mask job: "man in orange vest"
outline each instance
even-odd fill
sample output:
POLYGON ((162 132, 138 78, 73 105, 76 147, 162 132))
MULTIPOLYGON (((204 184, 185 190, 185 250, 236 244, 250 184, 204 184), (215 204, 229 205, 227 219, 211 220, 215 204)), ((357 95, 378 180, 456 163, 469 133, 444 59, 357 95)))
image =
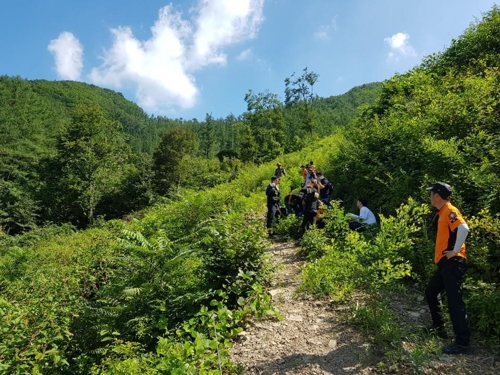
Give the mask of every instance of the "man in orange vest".
POLYGON ((437 209, 438 223, 434 261, 437 266, 437 270, 431 279, 425 291, 426 296, 433 322, 427 329, 431 332, 436 332, 439 337, 443 338, 447 337, 442 316, 440 294, 445 290, 448 300, 448 308, 455 335, 455 342, 450 345, 444 346, 442 350, 444 354, 462 354, 470 351, 470 329, 465 306, 462 296, 462 286, 467 266, 465 241, 470 229, 458 209, 450 203, 452 188, 446 183, 438 182, 429 188, 431 204, 437 209))

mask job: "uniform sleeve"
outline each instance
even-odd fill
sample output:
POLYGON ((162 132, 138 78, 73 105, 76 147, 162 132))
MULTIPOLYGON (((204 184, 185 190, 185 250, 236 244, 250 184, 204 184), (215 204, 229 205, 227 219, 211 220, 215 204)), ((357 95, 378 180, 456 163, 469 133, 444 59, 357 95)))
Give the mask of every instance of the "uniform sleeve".
POLYGON ((460 212, 457 210, 451 210, 448 215, 446 219, 448 225, 451 230, 451 231, 455 231, 460 224, 466 224, 466 223, 460 212))

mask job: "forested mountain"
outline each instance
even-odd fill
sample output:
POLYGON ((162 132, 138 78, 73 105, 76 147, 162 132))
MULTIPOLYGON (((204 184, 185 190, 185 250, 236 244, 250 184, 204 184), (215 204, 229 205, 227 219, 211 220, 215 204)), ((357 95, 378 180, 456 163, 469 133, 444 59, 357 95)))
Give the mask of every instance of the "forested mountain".
MULTIPOLYGON (((149 116, 137 105, 127 100, 119 93, 84 83, 68 81, 53 82, 1 76, 0 84, 0 229, 15 234, 48 222, 59 223, 69 221, 82 228, 99 216, 110 218, 117 217, 150 204, 159 195, 165 195, 175 187, 205 188, 234 177, 241 163, 252 162, 260 163, 271 160, 284 152, 300 149, 306 142, 305 131, 300 125, 302 113, 298 105, 286 107, 275 94, 246 95, 249 111, 237 117, 231 114, 224 118, 215 119, 209 113, 203 121, 149 116), (119 162, 116 166, 106 165, 106 160, 119 162), (192 142, 179 142, 180 138, 192 139, 192 142), (262 99, 272 95, 272 103, 262 99), (97 147, 100 141, 110 147, 97 147), (93 156, 85 155, 90 149, 93 156), (182 135, 176 128, 184 129, 182 135)), ((346 125, 354 116, 359 105, 373 103, 381 87, 379 83, 356 88, 343 95, 329 98, 316 98, 312 104, 317 126, 314 132, 315 137, 329 135, 335 127, 346 125)))

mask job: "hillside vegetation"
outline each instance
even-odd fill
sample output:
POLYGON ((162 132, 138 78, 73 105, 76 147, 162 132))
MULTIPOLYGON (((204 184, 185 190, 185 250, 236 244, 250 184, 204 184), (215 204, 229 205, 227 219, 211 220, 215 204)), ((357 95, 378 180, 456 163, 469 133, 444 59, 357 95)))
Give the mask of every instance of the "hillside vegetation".
MULTIPOLYGON (((264 163, 288 151, 298 150, 307 143, 304 126, 295 127, 304 116, 300 103, 281 103, 276 94, 250 92, 245 98, 249 108, 247 112, 237 117, 232 115, 216 120, 209 113, 203 121, 149 116, 140 108, 117 92, 78 82, 51 82, 40 80, 29 81, 20 78, 1 76, 0 81, 0 198, 0 229, 7 233, 16 234, 50 223, 58 224, 70 222, 79 228, 85 227, 99 217, 108 219, 117 218, 150 205, 159 197, 173 193, 183 187, 203 189, 235 178, 242 163, 264 163)), ((336 127, 345 125, 355 116, 356 108, 362 104, 373 104, 381 88, 381 83, 360 86, 343 95, 327 98, 311 96, 314 118, 314 137, 329 135, 336 127)))
MULTIPOLYGON (((473 24, 443 52, 428 56, 421 65, 382 84, 362 87, 339 99, 318 99, 311 93, 317 76, 305 69, 300 77, 293 76, 285 81, 285 102, 272 93, 247 93, 248 110, 244 115, 215 121, 209 114, 203 123, 181 121, 144 117, 144 124, 157 123, 151 130, 152 149, 146 139, 134 141, 135 133, 99 102, 77 103, 73 108, 48 105, 57 95, 38 95, 33 82, 3 77, 0 119, 1 129, 7 141, 1 150, 0 220, 5 232, 27 232, 18 236, 0 234, 0 371, 4 373, 63 374, 203 374, 238 373, 226 351, 248 317, 278 316, 264 285, 270 271, 265 260, 264 191, 278 159, 289 171, 280 186, 283 192, 302 183, 299 166, 312 159, 334 184, 337 201, 327 213, 325 229, 310 229, 299 242, 308 261, 301 275, 303 293, 353 305, 347 320, 367 334, 377 351, 381 374, 395 368, 410 373, 422 373, 425 361, 440 350, 439 341, 419 336, 413 326, 401 325, 390 306, 401 293, 411 300, 410 285, 426 283, 431 272, 435 227, 425 188, 436 181, 447 181, 454 187, 453 202, 461 209, 471 229, 467 242, 469 267, 465 298, 476 344, 496 353, 500 350, 500 112, 500 9, 495 7, 479 22, 473 24), (377 230, 360 233, 348 230, 346 212, 353 212, 356 198, 367 197, 373 210, 381 213, 382 223, 377 230), (378 92, 377 100, 360 108, 352 122, 353 108, 378 92), (91 226, 82 232, 70 224, 39 227, 44 221, 91 226), (133 211, 122 220, 102 220, 133 211), (16 104, 15 96, 30 98, 16 104), (28 103, 43 103, 32 110, 28 103)), ((275 227, 282 237, 296 239, 300 219, 288 216, 275 227)), ((143 116, 139 109, 128 103, 132 113, 143 116)), ((120 95, 103 90, 111 99, 120 95)))

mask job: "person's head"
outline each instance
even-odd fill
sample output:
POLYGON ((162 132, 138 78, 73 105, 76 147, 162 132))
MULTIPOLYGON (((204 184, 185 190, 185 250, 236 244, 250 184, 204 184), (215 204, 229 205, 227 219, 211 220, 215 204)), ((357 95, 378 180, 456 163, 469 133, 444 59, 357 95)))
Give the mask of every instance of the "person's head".
POLYGON ((359 198, 357 202, 358 209, 359 208, 360 208, 368 205, 368 200, 365 198, 359 198))
POLYGON ((304 169, 307 167, 305 165, 301 165, 301 168, 304 169))
POLYGON ((308 172, 312 172, 313 170, 312 166, 310 165, 308 165, 307 168, 308 172))
POLYGON ((278 168, 281 167, 281 163, 278 162, 277 165, 278 168))
POLYGON ((439 209, 445 204, 449 201, 452 193, 452 189, 450 185, 446 183, 442 182, 437 182, 432 186, 425 189, 430 191, 430 195, 431 205, 439 209))
POLYGON ((279 185, 279 177, 275 176, 274 176, 272 177, 271 178, 271 183, 273 183, 277 185, 278 183, 279 185))
POLYGON ((314 165, 314 162, 312 161, 309 162, 310 165, 314 165))
POLYGON ((319 171, 316 173, 318 177, 323 176, 323 173, 320 171, 319 171))

